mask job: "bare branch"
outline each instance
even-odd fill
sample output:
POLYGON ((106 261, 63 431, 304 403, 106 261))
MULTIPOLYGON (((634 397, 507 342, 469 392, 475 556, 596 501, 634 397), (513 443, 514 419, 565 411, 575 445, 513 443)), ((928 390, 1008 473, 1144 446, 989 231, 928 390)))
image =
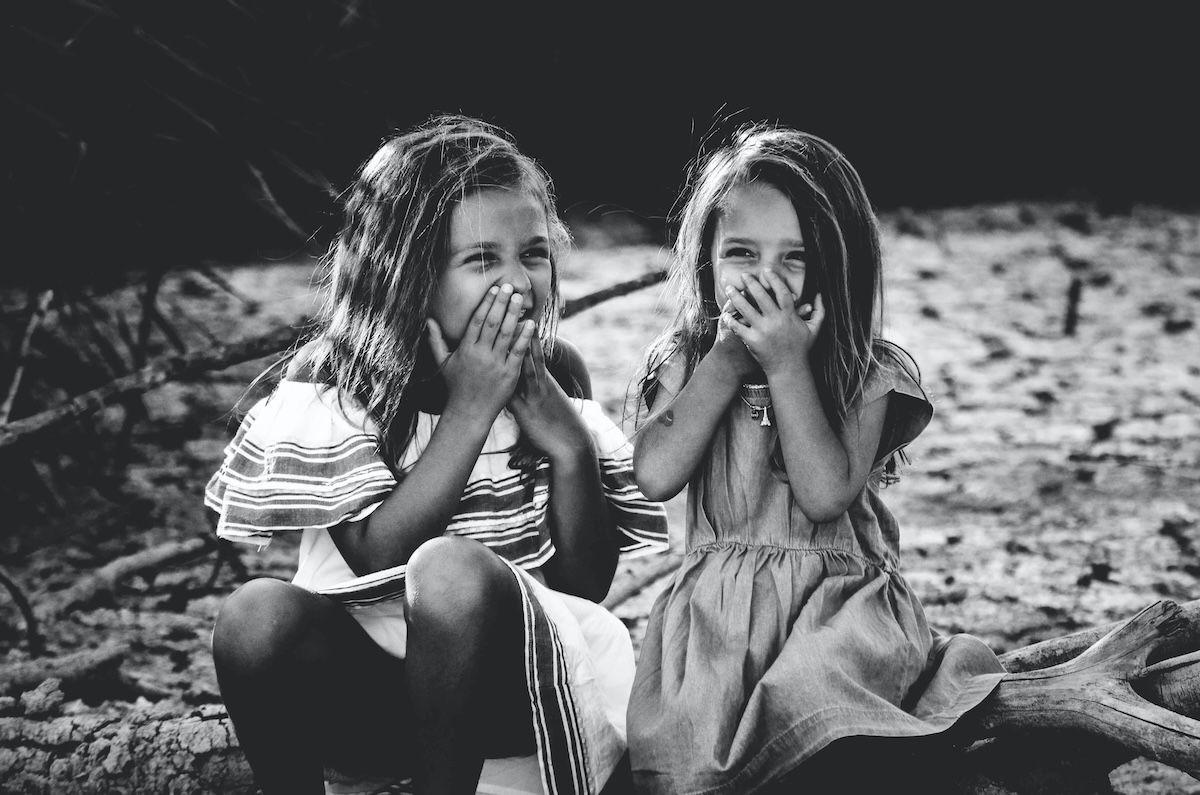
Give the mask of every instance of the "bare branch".
POLYGON ((88 678, 103 670, 117 667, 129 651, 127 646, 116 643, 110 643, 97 648, 83 650, 52 659, 38 659, 5 664, 0 667, 0 693, 14 695, 33 687, 49 678, 57 678, 67 682, 74 682, 88 678))
POLYGON ((656 284, 664 280, 667 275, 666 269, 659 269, 642 275, 633 279, 618 283, 578 298, 566 301, 561 315, 564 319, 590 308, 610 299, 628 294, 656 284))
POLYGON ((141 394, 162 384, 206 372, 222 369, 283 351, 296 341, 297 330, 283 326, 261 336, 184 355, 174 355, 158 358, 139 370, 119 378, 105 385, 81 394, 52 409, 0 426, 0 449, 32 438, 40 433, 70 420, 85 417, 106 406, 120 401, 127 396, 141 394))
POLYGON ((53 594, 52 599, 38 609, 44 620, 52 620, 79 605, 87 603, 99 595, 113 592, 121 580, 131 575, 187 560, 212 551, 216 542, 208 536, 180 541, 172 541, 113 560, 75 583, 63 592, 53 594))
POLYGON ((41 323, 54 296, 54 291, 48 289, 41 292, 38 297, 30 302, 31 313, 15 358, 15 364, 14 373, 6 396, 0 407, 0 425, 7 422, 19 388, 30 349, 33 335, 41 323))
MULTIPOLYGON (((45 652, 44 641, 39 631, 37 619, 29 602, 15 582, 0 569, 0 584, 5 586, 25 621, 29 652, 32 657, 39 657, 45 652)), ((0 675, 0 682, 5 678, 0 675)))

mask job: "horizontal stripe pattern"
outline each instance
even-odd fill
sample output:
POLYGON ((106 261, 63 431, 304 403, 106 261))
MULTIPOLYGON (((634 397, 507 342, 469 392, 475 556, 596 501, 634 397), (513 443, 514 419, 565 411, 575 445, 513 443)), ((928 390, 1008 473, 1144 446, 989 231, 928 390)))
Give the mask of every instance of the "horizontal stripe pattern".
MULTIPOLYGON (((271 396, 256 403, 226 449, 223 463, 207 484, 204 503, 219 514, 217 534, 225 539, 265 546, 275 532, 327 527, 368 517, 420 457, 437 424, 438 416, 420 413, 413 440, 393 471, 379 455, 379 428, 355 400, 339 400, 333 387, 285 380, 271 396)), ((555 554, 549 521, 550 465, 544 460, 531 472, 510 469, 506 452, 515 443, 519 430, 510 414, 500 414, 445 532, 479 541, 516 566, 530 571, 543 565, 555 554)), ((621 553, 634 556, 667 549, 666 513, 661 503, 649 501, 639 492, 633 477, 631 444, 594 401, 572 400, 589 430, 597 449, 602 488, 623 539, 621 553)), ((404 567, 400 566, 316 589, 351 606, 368 605, 403 595, 404 567)))

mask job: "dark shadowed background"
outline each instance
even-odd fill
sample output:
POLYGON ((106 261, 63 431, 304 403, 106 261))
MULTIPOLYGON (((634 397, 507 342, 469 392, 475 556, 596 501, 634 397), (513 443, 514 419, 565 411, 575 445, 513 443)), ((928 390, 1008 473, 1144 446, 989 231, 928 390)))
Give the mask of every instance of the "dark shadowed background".
POLYGON ((1137 201, 1191 205, 1200 199, 1193 48, 1181 13, 1153 5, 1137 12, 1055 11, 997 3, 975 10, 878 12, 865 6, 832 20, 796 4, 785 14, 722 6, 708 15, 589 4, 522 17, 508 11, 486 17, 462 7, 438 14, 413 14, 413 4, 363 0, 160 2, 117 0, 28 0, 6 4, 4 32, 5 186, 1 216, 8 227, 3 280, 24 284, 215 260, 230 262, 293 251, 309 238, 318 249, 331 231, 335 195, 383 136, 438 111, 462 111, 502 125, 552 172, 569 221, 626 213, 660 237, 689 160, 707 134, 750 119, 775 119, 822 135, 841 147, 858 167, 878 208, 939 207, 1004 199, 1077 198, 1096 201, 1102 212, 1121 212, 1137 201))

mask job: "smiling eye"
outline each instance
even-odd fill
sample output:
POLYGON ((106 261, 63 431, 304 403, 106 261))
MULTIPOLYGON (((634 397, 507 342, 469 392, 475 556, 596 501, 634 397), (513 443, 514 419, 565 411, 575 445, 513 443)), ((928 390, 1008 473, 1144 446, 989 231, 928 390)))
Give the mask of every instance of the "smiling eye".
POLYGON ((548 248, 540 246, 525 251, 522 255, 526 258, 549 260, 550 258, 550 253, 548 248))
POLYGON ((477 267, 481 270, 486 270, 494 265, 498 261, 498 257, 489 252, 481 251, 467 256, 464 261, 465 264, 477 267))
POLYGON ((748 248, 741 246, 735 246, 726 250, 723 255, 726 258, 737 259, 754 257, 753 252, 748 248))
POLYGON ((793 250, 784 254, 783 261, 790 266, 795 267, 805 265, 805 252, 802 250, 793 250))

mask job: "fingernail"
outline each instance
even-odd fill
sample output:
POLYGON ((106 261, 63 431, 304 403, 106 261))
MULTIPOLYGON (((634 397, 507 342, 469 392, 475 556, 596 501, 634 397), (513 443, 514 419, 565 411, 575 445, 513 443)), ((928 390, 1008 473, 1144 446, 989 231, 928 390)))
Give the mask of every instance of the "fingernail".
POLYGON ((500 289, 504 292, 507 293, 514 291, 512 285, 506 283, 502 285, 500 289))
POLYGON ((498 294, 499 290, 497 286, 493 285, 489 290, 489 294, 493 295, 498 294))
POLYGON ((518 304, 523 303, 523 297, 518 293, 514 293, 510 298, 510 302, 514 304, 518 304))

